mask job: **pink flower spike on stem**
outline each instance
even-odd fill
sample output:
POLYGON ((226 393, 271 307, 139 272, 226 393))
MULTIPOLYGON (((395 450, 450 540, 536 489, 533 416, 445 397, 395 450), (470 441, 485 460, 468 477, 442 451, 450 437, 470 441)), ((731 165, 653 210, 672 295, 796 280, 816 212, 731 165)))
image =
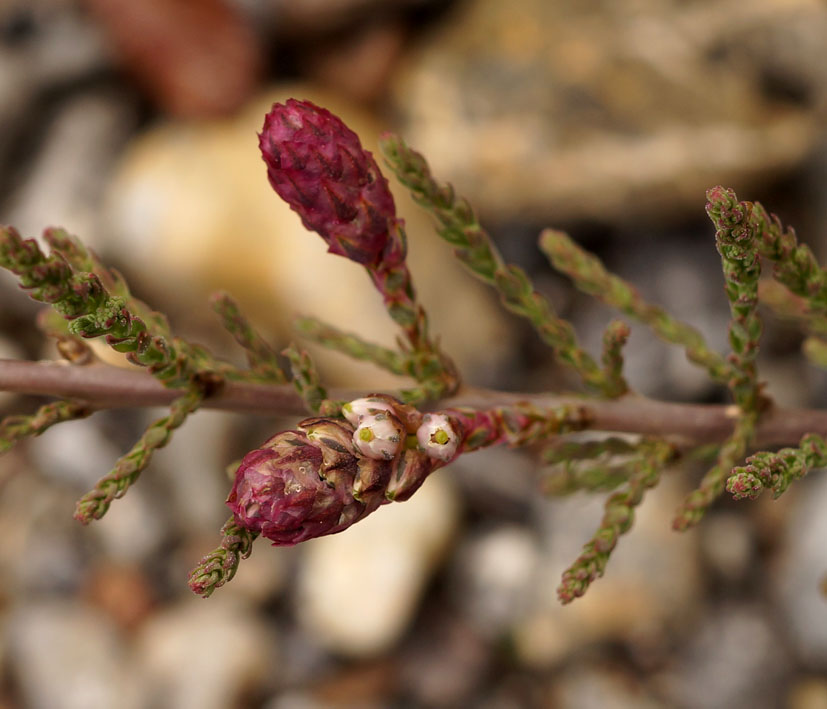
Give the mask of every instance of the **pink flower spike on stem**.
POLYGON ((275 103, 265 118, 263 129, 259 136, 259 143, 271 186, 299 215, 307 228, 320 234, 328 245, 328 251, 367 266, 383 261, 404 259, 404 253, 393 247, 398 240, 389 236, 397 227, 395 204, 386 180, 371 153, 363 148, 356 134, 330 112, 307 101, 288 99, 286 104, 275 103))

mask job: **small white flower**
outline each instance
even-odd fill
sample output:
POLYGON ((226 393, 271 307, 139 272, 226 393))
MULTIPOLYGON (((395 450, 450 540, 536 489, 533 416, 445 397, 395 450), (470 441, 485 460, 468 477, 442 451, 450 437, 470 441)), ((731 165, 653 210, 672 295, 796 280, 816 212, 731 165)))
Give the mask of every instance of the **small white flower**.
POLYGON ((420 447, 429 457, 446 462, 452 459, 456 454, 459 443, 459 437, 456 433, 448 417, 443 414, 425 414, 422 423, 417 430, 417 440, 420 447))
POLYGON ((396 417, 388 411, 378 411, 377 413, 362 415, 353 436, 353 442, 358 451, 366 457, 379 460, 392 460, 399 452, 404 444, 405 436, 404 428, 396 417))
POLYGON ((352 401, 345 404, 342 408, 342 412, 345 418, 354 426, 358 425, 362 417, 384 411, 394 413, 394 409, 391 404, 378 398, 372 397, 364 397, 352 401))

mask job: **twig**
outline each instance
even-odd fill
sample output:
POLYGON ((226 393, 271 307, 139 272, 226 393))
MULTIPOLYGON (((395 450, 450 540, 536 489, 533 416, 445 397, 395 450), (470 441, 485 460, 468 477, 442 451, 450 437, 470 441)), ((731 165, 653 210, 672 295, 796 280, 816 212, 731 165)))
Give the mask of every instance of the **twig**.
MULTIPOLYGON (((540 408, 553 408, 565 405, 579 406, 588 421, 588 429, 676 437, 683 444, 722 442, 732 434, 737 411, 733 406, 663 402, 636 395, 628 395, 612 400, 534 393, 528 394, 469 388, 439 403, 444 407, 470 406, 484 408, 519 402, 528 402, 540 408)), ((181 390, 169 389, 142 370, 120 368, 102 364, 75 367, 64 362, 35 362, 0 359, 0 391, 78 399, 97 409, 166 406, 185 393, 181 390)), ((203 400, 201 407, 262 415, 303 415, 307 412, 303 401, 290 385, 269 385, 252 382, 227 381, 222 388, 203 400)), ((762 413, 753 443, 761 447, 797 445, 803 435, 814 432, 827 438, 827 410, 772 406, 762 413)), ((365 392, 352 390, 331 390, 327 395, 336 400, 353 400, 365 392)))

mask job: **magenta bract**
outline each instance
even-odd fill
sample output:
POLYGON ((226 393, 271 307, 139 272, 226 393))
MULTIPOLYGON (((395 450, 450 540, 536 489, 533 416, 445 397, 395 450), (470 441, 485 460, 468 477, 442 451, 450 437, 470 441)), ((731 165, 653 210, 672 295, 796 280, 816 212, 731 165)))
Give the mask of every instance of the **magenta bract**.
POLYGON ((263 129, 259 136, 259 144, 272 187, 300 216, 305 226, 321 235, 328 245, 329 251, 365 265, 378 263, 388 242, 390 230, 396 227, 395 205, 386 180, 371 154, 362 147, 358 138, 338 117, 308 101, 289 100, 284 104, 275 103, 266 116, 263 129))

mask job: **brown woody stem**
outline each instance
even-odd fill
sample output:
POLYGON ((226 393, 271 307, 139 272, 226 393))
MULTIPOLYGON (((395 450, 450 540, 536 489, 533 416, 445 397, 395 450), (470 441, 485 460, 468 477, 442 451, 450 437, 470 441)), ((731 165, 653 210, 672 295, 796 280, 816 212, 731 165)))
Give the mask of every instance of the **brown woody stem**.
MULTIPOLYGON (((457 395, 439 402, 441 407, 469 406, 483 408, 526 401, 538 407, 552 408, 567 405, 577 406, 582 411, 590 429, 675 437, 678 444, 693 444, 725 440, 732 432, 737 410, 733 406, 692 404, 665 402, 628 394, 613 400, 539 393, 526 394, 465 388, 457 395)), ((100 409, 152 406, 167 406, 185 392, 167 388, 144 371, 97 364, 78 366, 56 361, 38 362, 0 359, 0 391, 76 399, 100 409)), ((304 415, 306 411, 302 399, 290 385, 273 385, 227 380, 220 389, 205 400, 202 407, 263 415, 304 415)), ((796 409, 772 406, 762 413, 753 444, 762 447, 777 445, 795 445, 807 432, 827 437, 827 410, 796 409)), ((333 390, 328 394, 335 399, 349 400, 365 394, 360 391, 333 390)))

